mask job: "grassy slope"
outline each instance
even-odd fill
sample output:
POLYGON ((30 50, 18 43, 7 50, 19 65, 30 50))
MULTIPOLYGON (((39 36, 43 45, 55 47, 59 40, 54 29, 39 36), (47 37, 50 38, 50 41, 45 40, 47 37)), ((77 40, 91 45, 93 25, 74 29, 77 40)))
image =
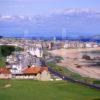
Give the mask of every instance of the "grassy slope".
POLYGON ((97 100, 100 100, 100 94, 100 91, 94 90, 96 89, 91 89, 87 87, 82 86, 75 84, 67 82, 61 81, 63 82, 41 82, 30 80, 0 80, 0 100, 95 100, 95 97, 96 98, 99 98, 99 99, 96 99, 97 100), (10 84, 13 86, 6 88, 4 88, 5 83, 6 84, 10 84))
POLYGON ((1 58, 0 56, 0 67, 5 67, 6 66, 4 58, 1 58))
POLYGON ((66 68, 62 66, 57 65, 57 64, 50 62, 46 64, 54 70, 58 72, 63 75, 67 76, 76 80, 79 80, 84 82, 91 83, 89 84, 94 83, 92 82, 96 80, 91 78, 85 77, 83 77, 77 73, 73 72, 72 72, 66 68))

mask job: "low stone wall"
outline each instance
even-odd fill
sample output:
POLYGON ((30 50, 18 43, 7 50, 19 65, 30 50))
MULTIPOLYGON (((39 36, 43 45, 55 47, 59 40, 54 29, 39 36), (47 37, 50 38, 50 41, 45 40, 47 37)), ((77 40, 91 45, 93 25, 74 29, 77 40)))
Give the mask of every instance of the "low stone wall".
POLYGON ((12 75, 10 74, 0 74, 0 79, 11 79, 12 77, 12 75))

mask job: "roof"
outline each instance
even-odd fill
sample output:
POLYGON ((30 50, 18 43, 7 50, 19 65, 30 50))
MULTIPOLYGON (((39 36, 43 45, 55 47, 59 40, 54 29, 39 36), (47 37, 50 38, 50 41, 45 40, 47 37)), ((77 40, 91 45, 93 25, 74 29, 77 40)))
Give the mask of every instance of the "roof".
POLYGON ((40 69, 42 73, 44 70, 48 71, 48 68, 46 67, 41 67, 40 69))
POLYGON ((4 67, 5 68, 0 68, 0 74, 11 74, 10 70, 8 68, 4 67))
POLYGON ((46 67, 29 67, 31 68, 27 68, 22 72, 25 74, 37 74, 43 72, 44 70, 48 70, 48 68, 46 67))

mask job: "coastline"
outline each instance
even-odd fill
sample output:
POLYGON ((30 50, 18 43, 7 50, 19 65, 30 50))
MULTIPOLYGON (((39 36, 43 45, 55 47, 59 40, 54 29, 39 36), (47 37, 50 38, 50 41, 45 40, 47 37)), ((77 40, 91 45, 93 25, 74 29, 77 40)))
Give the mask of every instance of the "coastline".
POLYGON ((100 47, 97 48, 92 48, 78 49, 62 49, 50 51, 51 54, 59 56, 62 56, 63 58, 62 62, 58 63, 57 64, 66 68, 73 72, 79 73, 80 75, 84 77, 88 77, 98 79, 100 79, 100 67, 96 67, 92 66, 89 67, 89 66, 83 64, 82 66, 82 63, 78 60, 75 58, 79 58, 80 60, 81 56, 80 53, 86 51, 93 51, 100 50, 100 47), (76 67, 76 65, 81 65, 81 67, 79 68, 76 67))

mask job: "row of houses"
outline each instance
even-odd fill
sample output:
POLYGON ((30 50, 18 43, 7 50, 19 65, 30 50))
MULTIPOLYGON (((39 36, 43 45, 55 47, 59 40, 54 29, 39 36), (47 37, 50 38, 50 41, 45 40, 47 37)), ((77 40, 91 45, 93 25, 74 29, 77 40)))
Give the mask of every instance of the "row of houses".
POLYGON ((51 80, 51 76, 49 72, 47 67, 28 67, 24 69, 21 73, 17 73, 15 74, 14 72, 14 74, 10 71, 12 70, 5 67, 4 68, 0 68, 0 79, 31 79, 36 80, 49 81, 51 80))
POLYGON ((49 72, 47 67, 45 67, 46 65, 45 66, 45 61, 43 59, 43 49, 41 45, 42 44, 38 44, 32 45, 34 44, 29 44, 27 41, 25 46, 24 44, 24 51, 12 52, 14 53, 6 58, 6 63, 7 63, 6 67, 0 68, 0 79, 28 79, 41 80, 45 81, 46 80, 51 80, 51 76, 49 72))
POLYGON ((99 47, 100 45, 98 43, 94 42, 83 42, 73 41, 69 41, 70 42, 66 42, 64 45, 64 48, 92 48, 99 47))
POLYGON ((7 57, 6 62, 7 62, 7 66, 5 67, 12 69, 12 73, 21 73, 21 72, 25 67, 30 66, 34 67, 35 66, 41 66, 41 67, 45 66, 45 61, 43 60, 44 59, 33 55, 28 52, 22 52, 20 53, 16 53, 7 57))

